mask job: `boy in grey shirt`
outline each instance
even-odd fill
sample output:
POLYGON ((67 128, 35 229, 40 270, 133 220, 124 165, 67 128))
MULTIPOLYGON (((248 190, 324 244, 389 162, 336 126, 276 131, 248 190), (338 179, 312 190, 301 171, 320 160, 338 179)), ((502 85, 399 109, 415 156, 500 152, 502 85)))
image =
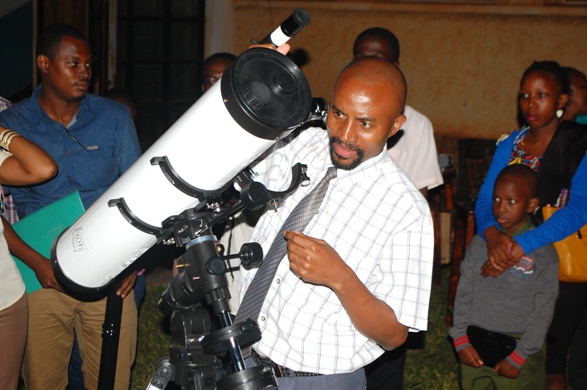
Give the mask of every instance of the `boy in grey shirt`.
MULTIPOLYGON (((461 270, 454 309, 454 325, 449 331, 460 361, 460 381, 463 389, 485 388, 506 389, 519 389, 523 388, 544 389, 545 385, 544 361, 545 357, 545 336, 551 321, 558 292, 558 256, 552 244, 542 247, 522 258, 516 265, 497 277, 482 277, 481 268, 487 259, 486 242, 479 236, 475 236, 469 245, 461 270), (467 331, 468 326, 476 326, 490 331, 519 337, 512 352, 505 356, 492 368, 485 365, 479 353, 471 343, 467 331)), ((501 171, 495 182, 493 197, 493 213, 503 232, 513 237, 533 228, 529 214, 535 210, 538 204, 536 193, 536 175, 528 166, 516 164, 508 166, 501 171)))

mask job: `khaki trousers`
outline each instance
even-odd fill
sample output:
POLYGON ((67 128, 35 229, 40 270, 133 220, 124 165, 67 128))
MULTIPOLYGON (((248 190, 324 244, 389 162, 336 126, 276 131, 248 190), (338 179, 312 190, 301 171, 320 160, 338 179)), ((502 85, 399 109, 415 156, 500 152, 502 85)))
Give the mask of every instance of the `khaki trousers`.
MULTIPOLYGON (((97 390, 99 374, 102 333, 107 298, 93 302, 83 302, 52 289, 40 289, 28 295, 29 309, 29 330, 22 372, 26 390, 61 390, 67 387, 68 368, 74 337, 74 328, 76 333, 83 362, 82 369, 86 390, 97 390)), ((131 367, 135 359, 137 335, 137 313, 133 290, 123 301, 123 306, 115 380, 115 390, 128 390, 131 376, 131 367)))

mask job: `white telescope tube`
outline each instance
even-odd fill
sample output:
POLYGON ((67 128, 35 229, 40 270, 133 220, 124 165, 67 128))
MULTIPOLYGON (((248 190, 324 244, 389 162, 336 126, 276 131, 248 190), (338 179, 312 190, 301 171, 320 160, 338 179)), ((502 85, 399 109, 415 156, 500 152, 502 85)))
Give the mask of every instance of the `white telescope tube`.
POLYGON ((305 78, 297 66, 286 57, 273 50, 259 48, 246 51, 226 70, 222 78, 191 107, 175 124, 68 229, 55 241, 52 252, 53 267, 61 283, 78 291, 96 290, 105 286, 157 242, 155 236, 141 231, 126 220, 117 208, 109 206, 109 200, 122 198, 136 217, 147 224, 159 227, 165 219, 191 208, 203 201, 187 195, 176 188, 163 173, 158 165, 151 165, 151 158, 166 156, 177 175, 192 186, 207 191, 219 190, 276 141, 310 119, 311 93, 305 78))

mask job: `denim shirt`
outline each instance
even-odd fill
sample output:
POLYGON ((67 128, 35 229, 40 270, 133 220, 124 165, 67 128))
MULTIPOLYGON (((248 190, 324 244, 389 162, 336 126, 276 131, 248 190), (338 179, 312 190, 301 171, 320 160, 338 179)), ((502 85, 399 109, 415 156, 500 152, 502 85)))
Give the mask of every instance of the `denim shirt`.
POLYGON ((77 114, 67 127, 51 119, 38 102, 42 86, 36 88, 31 97, 0 113, 0 125, 16 131, 43 148, 58 164, 59 171, 57 176, 46 183, 30 187, 10 187, 9 191, 15 200, 20 219, 41 208, 77 190, 86 209, 140 157, 140 148, 134 124, 127 108, 120 103, 88 93, 81 103, 77 114))

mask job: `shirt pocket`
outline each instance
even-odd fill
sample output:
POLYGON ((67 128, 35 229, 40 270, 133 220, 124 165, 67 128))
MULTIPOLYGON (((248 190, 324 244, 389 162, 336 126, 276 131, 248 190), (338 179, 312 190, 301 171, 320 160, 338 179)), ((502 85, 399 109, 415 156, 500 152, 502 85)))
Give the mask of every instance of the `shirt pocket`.
POLYGON ((86 189, 98 187, 106 187, 112 184, 119 176, 116 150, 112 147, 104 147, 100 146, 96 149, 92 150, 83 150, 76 160, 75 165, 73 169, 76 174, 76 179, 81 186, 86 189))

